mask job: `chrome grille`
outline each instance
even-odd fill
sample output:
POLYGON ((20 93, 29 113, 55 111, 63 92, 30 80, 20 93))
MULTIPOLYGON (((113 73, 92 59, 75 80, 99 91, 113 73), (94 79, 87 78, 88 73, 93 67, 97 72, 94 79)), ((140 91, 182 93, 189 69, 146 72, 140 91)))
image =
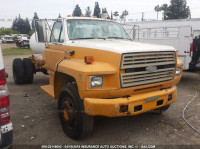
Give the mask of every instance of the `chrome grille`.
POLYGON ((140 85, 150 84, 159 82, 168 81, 172 79, 173 79, 175 68, 167 68, 169 69, 164 69, 153 71, 155 72, 150 72, 146 71, 140 72, 129 73, 121 74, 121 77, 122 87, 139 86, 140 85))
POLYGON ((123 53, 122 60, 121 69, 125 69, 128 73, 120 74, 122 87, 131 87, 143 85, 150 84, 167 81, 172 80, 175 72, 175 65, 176 61, 175 56, 175 52, 152 52, 146 53, 148 52, 144 53, 124 54, 123 53), (156 66, 156 69, 151 71, 147 69, 150 66, 156 66))
POLYGON ((160 65, 175 64, 175 52, 156 52, 152 53, 148 52, 149 53, 141 53, 127 54, 123 54, 122 57, 121 69, 135 68, 151 66, 153 65, 156 66, 160 65))

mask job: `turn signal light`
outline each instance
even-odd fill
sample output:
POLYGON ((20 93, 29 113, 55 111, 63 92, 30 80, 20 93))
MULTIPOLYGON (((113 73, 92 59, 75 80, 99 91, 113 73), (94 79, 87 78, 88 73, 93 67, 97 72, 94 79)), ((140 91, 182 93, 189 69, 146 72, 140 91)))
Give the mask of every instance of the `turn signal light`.
POLYGON ((5 97, 0 97, 0 111, 1 113, 1 108, 4 108, 9 106, 9 97, 7 96, 3 96, 5 97))
POLYGON ((10 115, 9 104, 9 97, 7 96, 3 97, 1 97, 0 100, 0 125, 2 125, 6 123, 9 123, 10 119, 10 115))
POLYGON ((85 62, 86 64, 90 64, 94 62, 94 57, 92 56, 85 56, 85 62))
POLYGON ((176 57, 178 57, 178 52, 176 52, 176 57))

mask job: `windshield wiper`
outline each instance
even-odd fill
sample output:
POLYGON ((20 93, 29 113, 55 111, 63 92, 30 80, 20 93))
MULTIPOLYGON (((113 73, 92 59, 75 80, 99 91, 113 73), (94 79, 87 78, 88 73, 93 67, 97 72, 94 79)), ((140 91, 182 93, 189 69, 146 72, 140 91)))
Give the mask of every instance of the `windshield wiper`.
POLYGON ((132 39, 120 37, 108 37, 108 39, 121 39, 130 40, 132 39))

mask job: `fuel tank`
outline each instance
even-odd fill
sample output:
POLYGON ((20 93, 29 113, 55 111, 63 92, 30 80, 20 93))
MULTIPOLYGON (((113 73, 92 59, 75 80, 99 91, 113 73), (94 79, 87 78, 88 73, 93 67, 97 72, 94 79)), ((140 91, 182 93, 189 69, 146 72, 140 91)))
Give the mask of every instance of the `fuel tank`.
POLYGON ((31 36, 30 41, 30 47, 35 54, 43 54, 45 50, 45 43, 40 43, 36 41, 36 38, 35 33, 31 36))

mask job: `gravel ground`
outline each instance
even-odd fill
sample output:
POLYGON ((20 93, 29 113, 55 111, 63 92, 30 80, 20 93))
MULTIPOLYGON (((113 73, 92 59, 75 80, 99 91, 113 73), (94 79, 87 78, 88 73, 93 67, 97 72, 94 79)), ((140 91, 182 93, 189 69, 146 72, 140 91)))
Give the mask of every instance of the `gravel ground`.
POLYGON ((5 49, 16 48, 16 44, 14 43, 5 43, 7 44, 3 43, 1 45, 3 51, 5 49))
MULTIPOLYGON (((123 144, 142 145, 146 144, 161 145, 200 145, 200 135, 192 130, 182 119, 182 111, 187 103, 192 99, 196 91, 200 89, 200 74, 188 72, 184 72, 181 82, 178 86, 178 98, 176 102, 172 104, 168 111, 160 115, 152 114, 148 113, 131 117, 112 118, 100 117, 95 117, 95 124, 93 134, 84 140, 75 141, 67 137, 62 130, 57 111, 56 113, 57 105, 57 101, 54 100, 40 89, 40 86, 48 84, 48 77, 38 72, 34 79, 34 83, 30 85, 24 85, 18 86, 14 84, 12 73, 12 62, 15 56, 5 56, 4 61, 6 70, 9 75, 8 82, 8 87, 10 92, 11 110, 11 116, 14 127, 14 149, 18 145, 62 145, 93 144, 123 144), (26 93, 29 97, 23 97, 26 93)), ((190 105, 186 112, 186 117, 200 132, 200 96, 198 96, 196 100, 190 105)), ((22 57, 28 57, 27 55, 22 57)))

